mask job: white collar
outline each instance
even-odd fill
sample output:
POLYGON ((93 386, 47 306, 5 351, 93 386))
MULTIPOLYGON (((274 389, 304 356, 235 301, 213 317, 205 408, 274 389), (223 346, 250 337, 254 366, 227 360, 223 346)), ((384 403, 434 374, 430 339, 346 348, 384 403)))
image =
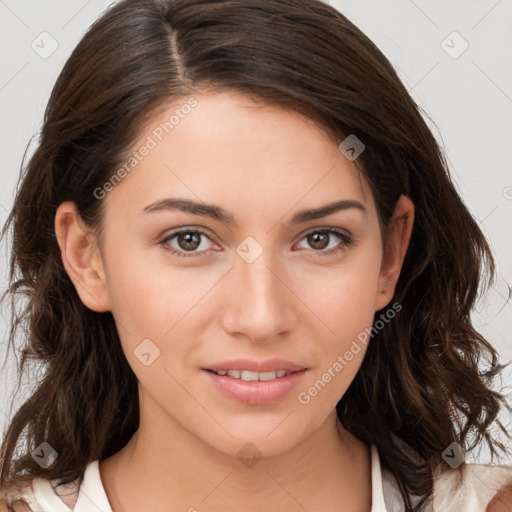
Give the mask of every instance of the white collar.
POLYGON ((383 482, 380 460, 376 445, 372 443, 371 446, 371 471, 372 503, 371 512, 386 512, 386 506, 384 497, 383 482))
POLYGON ((86 468, 83 481, 80 487, 78 499, 75 507, 74 512, 112 512, 112 510, 102 483, 99 470, 99 461, 95 460, 87 465, 86 468))

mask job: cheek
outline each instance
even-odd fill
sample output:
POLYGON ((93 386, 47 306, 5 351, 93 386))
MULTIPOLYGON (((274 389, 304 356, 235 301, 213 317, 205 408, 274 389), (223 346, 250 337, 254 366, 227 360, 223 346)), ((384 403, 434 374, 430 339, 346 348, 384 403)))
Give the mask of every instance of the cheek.
POLYGON ((112 303, 112 314, 124 332, 134 338, 133 343, 140 338, 162 337, 163 332, 171 328, 173 319, 169 314, 178 308, 186 288, 182 282, 183 278, 178 271, 164 277, 164 269, 148 260, 147 253, 147 248, 134 248, 120 238, 112 237, 110 245, 105 251, 105 258, 108 264, 105 269, 107 277, 108 292, 112 303))
POLYGON ((207 283, 200 284, 191 280, 192 275, 186 275, 176 270, 164 272, 164 270, 155 268, 142 271, 124 272, 122 266, 116 270, 111 289, 113 296, 113 308, 114 316, 120 320, 125 322, 130 330, 144 336, 152 335, 161 337, 173 327, 187 312, 193 303, 198 301, 201 292, 207 283))
MULTIPOLYGON (((108 284, 112 305, 112 311, 128 358, 144 339, 151 339, 161 350, 163 355, 170 340, 177 338, 182 339, 189 332, 194 332, 201 321, 198 317, 208 309, 207 315, 208 319, 214 318, 215 312, 211 308, 211 301, 205 300, 208 294, 214 290, 219 281, 219 271, 210 266, 182 267, 175 266, 168 260, 163 250, 143 248, 138 250, 130 249, 122 250, 122 240, 112 252, 108 274, 108 284)), ((181 349, 179 344, 172 347, 174 352, 181 349)), ((189 348, 193 346, 192 342, 185 345, 189 348)))
POLYGON ((312 404, 315 409, 325 409, 326 415, 343 396, 359 370, 367 350, 374 316, 374 304, 378 286, 379 258, 361 256, 356 262, 332 272, 322 280, 304 289, 306 300, 321 321, 314 319, 310 324, 310 339, 315 341, 314 357, 316 362, 314 371, 309 380, 299 391, 297 398, 300 404, 307 405, 312 404))
POLYGON ((308 400, 322 391, 322 399, 328 408, 337 402, 347 389, 360 367, 367 349, 375 312, 374 306, 378 288, 378 280, 380 268, 380 253, 378 244, 369 244, 352 253, 341 265, 327 269, 317 270, 314 276, 308 276, 301 288, 304 300, 316 315, 309 324, 309 338, 314 339, 316 348, 316 369, 308 385, 304 391, 308 400))
POLYGON ((380 254, 378 248, 372 245, 365 249, 353 253, 340 265, 315 269, 302 273, 298 295, 304 297, 304 301, 310 308, 330 329, 336 333, 335 338, 339 340, 339 335, 353 335, 372 323, 374 312, 374 305, 378 290, 378 282, 380 266, 380 254))

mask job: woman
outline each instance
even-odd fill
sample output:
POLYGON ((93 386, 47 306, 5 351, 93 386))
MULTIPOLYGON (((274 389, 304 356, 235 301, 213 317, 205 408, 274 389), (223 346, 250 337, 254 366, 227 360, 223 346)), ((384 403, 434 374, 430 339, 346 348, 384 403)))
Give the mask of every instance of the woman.
POLYGON ((485 270, 491 276, 495 267, 488 243, 451 183, 444 157, 415 104, 380 50, 341 14, 318 0, 255 1, 123 0, 105 13, 89 30, 66 63, 48 103, 39 147, 29 162, 6 227, 14 230, 10 294, 26 293, 24 309, 13 313, 12 343, 18 324, 27 326, 26 355, 46 363, 45 377, 11 422, 2 446, 0 482, 6 507, 46 511, 217 510, 279 510, 426 511, 499 511, 511 506, 512 469, 464 463, 464 454, 485 439, 493 454, 505 447, 490 434, 506 399, 490 386, 501 368, 494 348, 473 328, 470 315, 485 270), (14 455, 21 437, 26 434, 29 448, 14 455))

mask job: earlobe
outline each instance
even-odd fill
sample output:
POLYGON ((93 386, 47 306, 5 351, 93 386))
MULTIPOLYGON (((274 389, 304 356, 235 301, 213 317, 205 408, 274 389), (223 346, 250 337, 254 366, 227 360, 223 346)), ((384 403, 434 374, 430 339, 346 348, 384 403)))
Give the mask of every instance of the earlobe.
POLYGON ((406 196, 402 195, 397 202, 395 210, 389 223, 388 235, 385 241, 378 286, 378 292, 376 300, 375 309, 377 311, 385 307, 391 300, 394 294, 396 285, 410 240, 414 221, 414 205, 410 199, 406 196))
POLYGON ((84 305, 93 311, 100 312, 110 311, 111 305, 101 257, 96 238, 85 226, 78 213, 75 203, 69 201, 63 203, 58 207, 55 218, 55 231, 64 267, 84 305))

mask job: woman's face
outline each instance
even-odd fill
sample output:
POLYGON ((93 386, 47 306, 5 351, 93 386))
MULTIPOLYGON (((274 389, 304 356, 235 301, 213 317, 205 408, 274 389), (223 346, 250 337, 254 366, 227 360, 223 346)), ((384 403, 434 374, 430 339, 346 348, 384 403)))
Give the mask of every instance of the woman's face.
POLYGON ((155 116, 134 147, 130 170, 118 184, 106 187, 102 251, 91 262, 104 292, 92 287, 80 296, 91 309, 112 311, 126 356, 141 385, 141 424, 170 421, 217 449, 233 455, 249 441, 265 456, 280 453, 308 437, 326 421, 357 372, 363 358, 375 310, 386 307, 393 293, 394 281, 381 267, 383 251, 375 203, 365 178, 316 124, 296 113, 254 103, 248 97, 232 93, 197 95, 187 104, 187 97, 155 116), (289 377, 257 376, 272 380, 258 383, 216 375, 207 370, 227 362, 235 370, 244 370, 230 360, 245 359, 257 364, 276 358, 286 362, 270 363, 270 369, 283 370, 288 364, 305 370, 289 377), (340 202, 339 207, 315 214, 318 209, 340 202))

